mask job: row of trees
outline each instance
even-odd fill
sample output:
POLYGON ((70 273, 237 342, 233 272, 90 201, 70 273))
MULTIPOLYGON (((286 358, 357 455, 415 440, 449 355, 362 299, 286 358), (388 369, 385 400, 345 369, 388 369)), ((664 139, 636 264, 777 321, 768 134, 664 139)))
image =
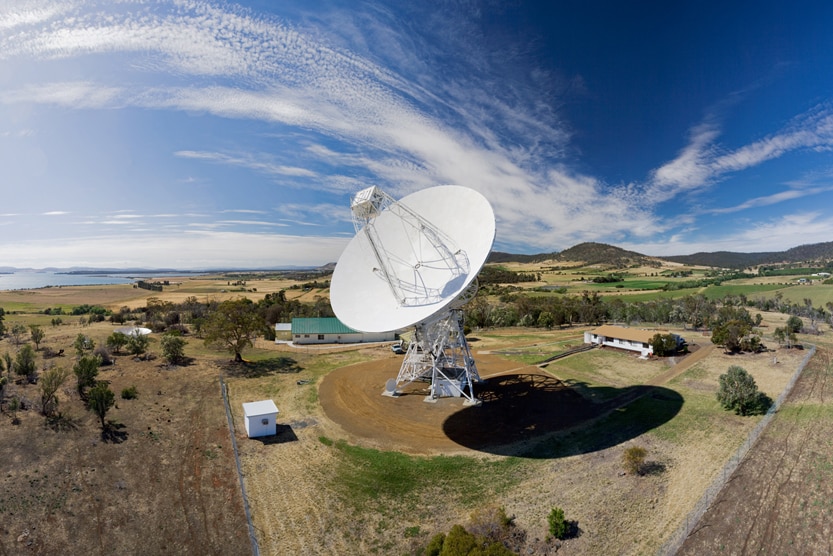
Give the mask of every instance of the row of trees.
POLYGON ((813 308, 809 299, 801 306, 787 303, 773 304, 748 299, 744 296, 727 296, 719 301, 697 294, 674 299, 660 299, 643 302, 629 302, 619 296, 604 298, 593 292, 585 292, 578 296, 534 296, 503 287, 496 303, 481 293, 466 306, 466 323, 469 328, 524 326, 548 328, 585 324, 596 325, 605 322, 621 323, 627 325, 649 322, 661 325, 671 324, 694 329, 711 329, 713 342, 729 351, 756 351, 762 348, 761 340, 755 329, 762 323, 762 315, 756 314, 753 318, 748 309, 761 304, 762 310, 783 310, 793 313, 786 327, 775 330, 774 337, 781 344, 794 345, 797 332, 807 331, 799 315, 816 315, 811 327, 820 319, 830 322, 830 314, 822 308, 813 308))

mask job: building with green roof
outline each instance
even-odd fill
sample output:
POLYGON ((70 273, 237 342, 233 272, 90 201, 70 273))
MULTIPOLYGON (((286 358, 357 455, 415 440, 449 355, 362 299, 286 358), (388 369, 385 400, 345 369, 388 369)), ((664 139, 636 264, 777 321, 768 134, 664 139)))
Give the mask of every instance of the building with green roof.
MULTIPOLYGON (((369 333, 357 331, 343 324, 337 317, 324 317, 322 318, 293 318, 291 324, 291 338, 293 343, 300 344, 338 344, 393 341, 397 336, 395 331, 376 333, 369 333)), ((281 329, 277 328, 283 323, 277 323, 276 332, 281 329)))

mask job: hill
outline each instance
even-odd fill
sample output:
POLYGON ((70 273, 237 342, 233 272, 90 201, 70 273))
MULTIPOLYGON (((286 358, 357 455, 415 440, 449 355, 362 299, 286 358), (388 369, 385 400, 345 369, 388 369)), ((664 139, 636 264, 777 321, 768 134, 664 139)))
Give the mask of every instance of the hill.
POLYGON ((591 242, 585 242, 560 252, 545 253, 530 255, 522 255, 499 252, 492 252, 486 262, 491 263, 502 263, 513 262, 520 263, 565 262, 578 262, 588 265, 602 265, 620 268, 635 265, 659 266, 660 259, 620 248, 607 244, 591 242))
POLYGON ((742 253, 722 251, 709 253, 703 252, 682 256, 675 256, 663 257, 667 260, 687 264, 732 268, 742 268, 764 264, 785 263, 813 263, 823 265, 833 260, 833 241, 813 244, 805 244, 785 251, 775 252, 742 253))
POLYGON ((780 253, 773 252, 746 253, 723 251, 716 252, 700 252, 689 255, 675 256, 668 256, 663 259, 673 262, 689 265, 703 266, 725 268, 744 268, 752 266, 756 266, 765 262, 773 262, 780 257, 780 253))
POLYGON ((572 247, 559 253, 555 260, 566 262, 582 262, 588 265, 609 265, 621 268, 634 265, 659 266, 659 259, 635 252, 626 250, 607 244, 591 242, 585 242, 572 247))
POLYGON ((787 263, 814 263, 818 265, 824 265, 833 261, 833 241, 813 244, 807 244, 778 252, 758 252, 748 253, 724 251, 710 252, 700 252, 688 255, 653 257, 606 244, 591 242, 582 243, 560 252, 546 254, 520 255, 498 252, 493 252, 487 262, 494 263, 517 262, 522 263, 529 262, 533 263, 551 260, 566 262, 582 262, 588 265, 611 265, 619 268, 638 264, 657 266, 661 260, 683 264, 724 268, 744 268, 764 264, 787 263))
POLYGON ((508 262, 525 263, 537 263, 555 259, 558 253, 528 255, 518 254, 514 254, 496 251, 492 251, 489 255, 486 262, 489 263, 504 263, 508 262))

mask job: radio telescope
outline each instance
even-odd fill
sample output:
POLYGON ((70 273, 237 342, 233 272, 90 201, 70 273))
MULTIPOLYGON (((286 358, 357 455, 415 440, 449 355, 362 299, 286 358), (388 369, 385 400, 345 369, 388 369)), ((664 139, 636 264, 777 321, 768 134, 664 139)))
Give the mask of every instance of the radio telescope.
POLYGON ((389 380, 384 393, 395 396, 398 388, 416 380, 431 381, 430 394, 425 401, 433 401, 440 397, 465 397, 467 404, 477 404, 473 385, 481 380, 463 332, 462 307, 477 291, 475 279, 491 250, 495 236, 495 218, 490 203, 479 192, 460 186, 437 186, 411 194, 397 201, 375 186, 359 191, 352 200, 351 207, 356 234, 339 258, 331 283, 331 304, 338 318, 349 327, 366 332, 384 332, 414 327, 414 336, 406 352, 396 381, 389 380))

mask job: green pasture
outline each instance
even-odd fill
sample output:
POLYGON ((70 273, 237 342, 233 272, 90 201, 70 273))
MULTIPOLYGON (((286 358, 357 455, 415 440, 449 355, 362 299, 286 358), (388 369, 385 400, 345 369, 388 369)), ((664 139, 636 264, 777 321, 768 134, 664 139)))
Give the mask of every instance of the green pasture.
POLYGON ((597 283, 591 283, 583 284, 588 290, 593 291, 598 290, 611 292, 623 289, 636 290, 654 290, 661 289, 669 283, 673 283, 674 280, 668 279, 669 280, 646 279, 626 279, 619 282, 597 283))
POLYGON ((784 298, 795 304, 804 305, 804 299, 810 299, 813 303, 813 307, 826 307, 827 302, 833 302, 833 285, 821 284, 815 284, 804 286, 797 286, 781 289, 784 298))
MULTIPOLYGON (((690 288, 670 291, 661 291, 661 290, 643 293, 625 294, 617 295, 615 294, 602 296, 604 301, 610 301, 617 298, 627 303, 637 303, 660 300, 661 299, 677 299, 702 292, 702 288, 690 288)), ((623 290, 616 290, 621 292, 623 290)))
POLYGON ((784 291, 789 289, 780 284, 749 284, 723 283, 725 284, 708 286, 703 292, 706 297, 713 300, 717 300, 722 299, 727 296, 735 296, 744 295, 748 298, 762 294, 773 294, 771 295, 765 295, 762 297, 774 297, 775 292, 779 290, 784 291))

